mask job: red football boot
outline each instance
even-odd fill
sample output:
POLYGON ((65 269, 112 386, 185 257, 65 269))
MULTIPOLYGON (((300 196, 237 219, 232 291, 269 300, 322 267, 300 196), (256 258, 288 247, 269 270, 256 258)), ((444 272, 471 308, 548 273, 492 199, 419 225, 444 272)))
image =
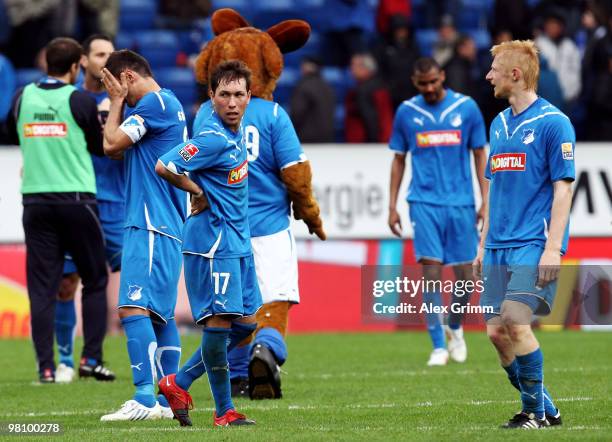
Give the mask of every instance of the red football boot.
POLYGON ((230 409, 223 415, 218 418, 215 411, 213 415, 214 421, 213 426, 215 427, 219 426, 224 427, 228 426, 249 425, 254 425, 257 423, 253 420, 249 419, 243 414, 238 413, 235 409, 230 409))
POLYGON ((175 417, 179 422, 181 426, 192 426, 191 420, 188 414, 189 410, 193 409, 193 403, 191 395, 185 390, 178 386, 175 381, 175 373, 162 378, 159 382, 158 385, 161 392, 166 398, 175 417))

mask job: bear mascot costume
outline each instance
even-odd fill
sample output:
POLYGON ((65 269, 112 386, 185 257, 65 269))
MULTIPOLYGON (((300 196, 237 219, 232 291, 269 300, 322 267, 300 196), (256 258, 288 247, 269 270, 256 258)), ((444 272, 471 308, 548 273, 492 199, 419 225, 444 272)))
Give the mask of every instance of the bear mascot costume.
MULTIPOLYGON (((257 327, 253 334, 228 354, 233 396, 248 396, 252 399, 269 399, 281 397, 280 367, 288 357, 285 341, 290 306, 299 302, 296 245, 289 223, 292 207, 294 217, 307 225, 310 233, 315 234, 323 241, 326 237, 323 228, 318 204, 313 194, 311 166, 304 153, 288 115, 278 103, 273 102, 273 93, 283 68, 282 54, 300 49, 310 37, 310 26, 302 20, 286 20, 264 31, 253 28, 238 12, 227 8, 217 10, 212 16, 211 23, 215 38, 209 42, 198 56, 195 67, 196 80, 203 85, 209 84, 211 73, 219 63, 229 60, 239 60, 245 63, 252 72, 251 92, 252 97, 242 121, 249 162, 249 217, 255 266, 264 304, 256 315, 257 327)), ((197 135, 202 122, 213 112, 210 102, 204 102, 200 108, 193 125, 193 136, 197 135)))

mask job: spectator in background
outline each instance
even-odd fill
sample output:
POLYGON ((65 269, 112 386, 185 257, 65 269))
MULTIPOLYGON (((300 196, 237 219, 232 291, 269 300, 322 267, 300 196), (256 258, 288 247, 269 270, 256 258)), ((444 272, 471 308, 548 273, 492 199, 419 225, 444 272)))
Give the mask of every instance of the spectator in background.
POLYGON ((606 36, 598 41, 594 46, 589 77, 590 79, 589 83, 596 86, 588 89, 588 93, 585 97, 587 111, 586 128, 586 135, 588 140, 597 141, 608 141, 612 140, 612 103, 612 17, 609 17, 606 36))
POLYGON ((532 15, 535 19, 531 22, 532 28, 538 29, 542 27, 543 22, 547 17, 551 10, 563 16, 565 25, 565 35, 573 39, 581 25, 581 19, 584 7, 584 1, 572 0, 540 0, 536 2, 528 0, 534 5, 532 9, 532 15))
POLYGON ((190 1, 178 0, 161 0, 159 3, 159 11, 163 18, 165 27, 178 29, 191 27, 195 21, 209 16, 212 8, 211 0, 194 0, 190 1))
POLYGON ((315 57, 306 57, 302 60, 300 69, 302 76, 292 92, 290 104, 290 116, 301 142, 306 143, 325 143, 334 141, 334 115, 336 100, 334 89, 320 75, 321 61, 315 57))
POLYGON ((441 18, 440 25, 438 29, 438 41, 435 43, 433 51, 433 57, 439 65, 443 66, 452 58, 455 46, 459 36, 455 27, 453 19, 451 15, 446 15, 441 18))
POLYGON ((378 33, 382 36, 386 36, 392 32, 393 20, 398 16, 402 17, 407 22, 409 22, 411 15, 411 0, 379 0, 376 15, 376 25, 378 33))
POLYGON ((579 95, 581 87, 581 64, 580 53, 575 43, 565 35, 565 19, 561 11, 552 9, 546 13, 542 27, 542 33, 534 40, 540 51, 542 57, 546 59, 550 66, 551 70, 557 74, 563 93, 563 98, 565 102, 564 110, 567 111, 568 108, 579 95))
POLYGON ((395 109, 400 105, 402 101, 414 95, 417 92, 410 78, 414 63, 420 56, 418 48, 414 41, 412 34, 412 30, 408 21, 404 16, 398 14, 390 18, 390 29, 388 33, 375 50, 376 58, 380 68, 380 73, 388 85, 391 95, 393 109, 395 109))
POLYGON ((537 91, 538 95, 545 99, 555 106, 561 109, 563 107, 564 103, 563 93, 556 73, 550 69, 549 65, 546 58, 540 56, 540 75, 539 75, 537 91))
POLYGON ((356 87, 348 92, 346 99, 345 139, 350 143, 386 143, 389 139, 392 127, 393 113, 390 94, 377 73, 377 64, 373 56, 368 53, 360 53, 354 55, 351 60, 351 72, 357 83, 356 87))
POLYGON ((53 37, 52 26, 54 9, 60 4, 60 0, 4 0, 8 16, 12 27, 10 39, 6 47, 7 49, 6 55, 12 62, 15 68, 26 68, 33 67, 38 54, 53 37))
POLYGON ((0 144, 8 144, 8 134, 6 124, 7 117, 11 106, 11 99, 14 95, 16 82, 14 69, 10 61, 0 53, 0 144))
POLYGON ((459 37, 455 46, 455 52, 453 56, 444 68, 446 75, 446 86, 455 91, 468 95, 477 99, 479 82, 483 76, 479 69, 477 57, 477 49, 474 40, 469 36, 463 35, 459 37))
POLYGON ((493 17, 490 26, 492 36, 502 30, 506 30, 510 32, 514 38, 521 40, 532 38, 531 22, 532 14, 527 0, 496 0, 493 11, 493 17))
POLYGON ((373 33, 374 29, 371 10, 367 0, 327 0, 325 4, 328 11, 325 24, 324 22, 326 55, 325 65, 346 67, 354 54, 365 51, 367 47, 367 35, 373 33))

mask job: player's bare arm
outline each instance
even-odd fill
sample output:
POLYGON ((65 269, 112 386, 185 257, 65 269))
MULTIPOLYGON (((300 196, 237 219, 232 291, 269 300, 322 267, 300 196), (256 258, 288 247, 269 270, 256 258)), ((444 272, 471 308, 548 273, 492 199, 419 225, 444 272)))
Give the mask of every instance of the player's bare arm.
POLYGON ((104 138, 103 145, 105 154, 112 158, 120 158, 123 152, 129 148, 133 143, 129 136, 119 128, 122 122, 123 108, 128 91, 127 80, 124 73, 121 73, 119 80, 110 73, 105 67, 102 71, 102 81, 109 95, 110 101, 110 105, 109 114, 104 129, 104 138))
POLYGON ((164 179, 174 186, 189 193, 191 197, 191 214, 195 215, 205 210, 209 207, 208 201, 203 190, 195 182, 191 180, 187 174, 178 174, 173 172, 159 159, 155 167, 155 172, 164 179))
POLYGON ((482 202, 480 207, 477 213, 477 223, 484 219, 484 214, 487 209, 486 203, 488 200, 488 181, 485 177, 485 171, 487 163, 487 154, 484 148, 477 149, 472 150, 474 157, 475 166, 476 174, 481 194, 482 202))
POLYGON ((392 161, 390 183, 390 192, 389 209, 388 224, 390 229, 395 236, 402 237, 402 227, 399 213, 397 211, 396 207, 399 191, 404 173, 406 156, 402 154, 396 153, 392 161))
MULTIPOLYGON (((489 182, 485 177, 481 189, 483 197, 483 203, 481 209, 482 210, 483 222, 479 245, 477 250, 477 254, 473 262, 473 274, 476 279, 482 279, 482 263, 484 255, 486 239, 488 234, 489 226, 489 182)), ((486 168, 486 161, 485 166, 486 168)))
POLYGON ((539 277, 536 286, 541 287, 557 279, 560 270, 562 241, 569 217, 572 198, 572 191, 571 182, 566 180, 561 180, 554 183, 553 188, 554 193, 551 211, 551 218, 547 240, 545 245, 545 249, 539 261, 539 277))

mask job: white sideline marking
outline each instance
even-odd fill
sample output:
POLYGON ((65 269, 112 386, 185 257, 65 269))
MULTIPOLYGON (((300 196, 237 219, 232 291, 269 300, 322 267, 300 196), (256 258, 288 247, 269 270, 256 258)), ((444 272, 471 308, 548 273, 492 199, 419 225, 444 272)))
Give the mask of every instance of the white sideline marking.
MULTIPOLYGON (((412 403, 390 403, 368 404, 323 405, 304 405, 290 404, 285 407, 275 405, 271 406, 246 404, 240 407, 241 410, 269 411, 276 410, 301 411, 332 409, 374 409, 395 408, 424 407, 440 407, 452 405, 479 406, 493 404, 509 404, 516 403, 518 400, 483 400, 479 401, 475 400, 466 401, 454 400, 448 400, 440 402, 431 402, 431 401, 412 403)), ((60 416, 95 416, 102 415, 109 412, 109 410, 94 409, 96 410, 78 411, 61 411, 18 413, 3 413, 1 418, 47 417, 60 416)), ((555 402, 583 402, 596 400, 596 398, 588 397, 563 397, 561 398, 555 398, 555 402)), ((210 414, 215 409, 212 407, 197 407, 197 409, 191 410, 190 414, 210 414)))

